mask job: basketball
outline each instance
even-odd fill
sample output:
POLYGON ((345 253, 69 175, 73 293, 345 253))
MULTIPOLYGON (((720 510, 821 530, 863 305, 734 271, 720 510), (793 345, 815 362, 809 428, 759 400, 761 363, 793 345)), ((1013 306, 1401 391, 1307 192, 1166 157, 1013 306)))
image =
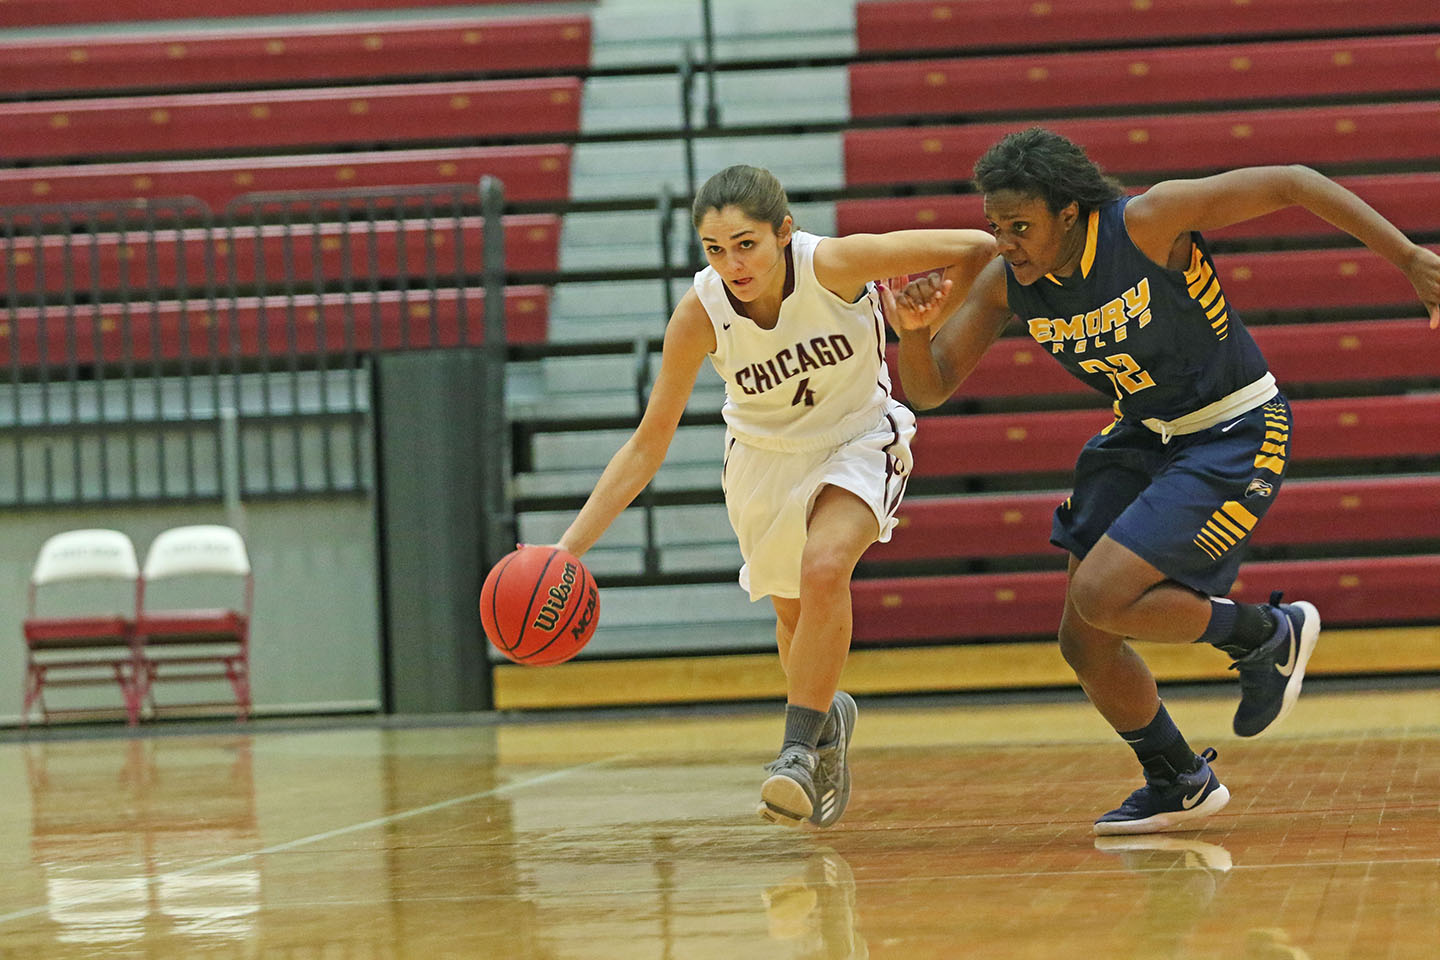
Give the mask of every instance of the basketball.
POLYGON ((590 640, 598 620, 599 607, 598 588, 592 574, 576 556, 552 546, 523 545, 497 562, 484 580, 479 605, 484 631, 494 647, 512 662, 535 666, 556 664, 571 659, 590 640))

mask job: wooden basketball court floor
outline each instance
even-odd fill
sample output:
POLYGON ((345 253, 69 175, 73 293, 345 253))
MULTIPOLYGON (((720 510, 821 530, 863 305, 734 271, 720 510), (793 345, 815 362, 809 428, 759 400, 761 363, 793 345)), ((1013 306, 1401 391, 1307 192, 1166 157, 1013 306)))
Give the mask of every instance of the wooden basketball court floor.
POLYGON ((55 737, 0 743, 0 960, 231 958, 238 960, 801 960, 974 958, 1120 960, 1359 960, 1440 957, 1440 688, 1420 684, 1381 692, 1312 684, 1282 730, 1250 742, 1229 734, 1232 688, 1188 688, 1166 699, 1195 746, 1218 748, 1217 772, 1234 793, 1229 807, 1195 831, 1097 842, 1089 823, 1139 783, 1130 755, 1084 702, 863 701, 852 755, 856 784, 847 818, 827 831, 766 826, 753 813, 762 765, 779 745, 778 707, 570 714, 562 718, 456 718, 440 726, 371 721, 286 726, 274 722, 55 737))

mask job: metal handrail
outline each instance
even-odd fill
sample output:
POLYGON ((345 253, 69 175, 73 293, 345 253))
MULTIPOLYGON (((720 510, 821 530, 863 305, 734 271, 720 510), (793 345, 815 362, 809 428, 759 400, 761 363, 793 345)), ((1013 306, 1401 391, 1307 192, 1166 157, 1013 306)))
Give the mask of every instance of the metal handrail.
POLYGON ((481 441, 483 460, 482 509, 487 521, 488 541, 481 569, 488 569, 513 548, 516 541, 516 523, 512 498, 511 469, 512 461, 511 434, 505 419, 506 318, 505 313, 505 255, 502 217, 504 205, 503 185, 497 177, 485 176, 479 181, 483 224, 482 272, 485 295, 482 347, 485 365, 485 409, 503 428, 485 431, 481 441))

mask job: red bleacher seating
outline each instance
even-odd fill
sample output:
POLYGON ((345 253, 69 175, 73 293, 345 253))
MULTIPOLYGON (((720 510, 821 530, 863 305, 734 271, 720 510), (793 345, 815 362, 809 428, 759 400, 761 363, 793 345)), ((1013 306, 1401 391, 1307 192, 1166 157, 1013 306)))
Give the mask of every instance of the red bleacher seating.
MULTIPOLYGON (((1062 612, 1066 578, 1064 571, 857 580, 852 586, 854 616, 853 637, 859 645, 946 639, 1054 635, 1062 612)), ((1440 555, 1250 563, 1243 566, 1231 596, 1244 602, 1262 602, 1272 589, 1283 589, 1314 602, 1323 611, 1326 625, 1424 622, 1440 619, 1440 555)))
MULTIPOLYGON (((460 345, 460 316, 462 298, 467 328, 466 344, 483 344, 484 290, 472 287, 463 291, 441 289, 432 300, 426 291, 306 295, 218 300, 213 317, 201 302, 107 303, 94 307, 77 307, 69 324, 65 308, 48 308, 42 325, 38 308, 30 307, 0 314, 0 363, 18 362, 19 366, 64 366, 72 348, 75 363, 169 360, 210 355, 213 336, 214 351, 219 357, 305 354, 460 345)), ((507 343, 540 343, 547 337, 548 289, 534 286, 512 286, 505 289, 507 343)))
MULTIPOLYGON (((274 288, 284 282, 287 250, 296 281, 301 284, 366 277, 372 265, 381 277, 399 276, 402 251, 407 275, 422 276, 432 269, 442 276, 456 271, 456 223, 452 217, 436 217, 428 223, 419 219, 370 223, 325 223, 314 232, 308 222, 288 231, 283 226, 238 227, 229 239, 222 230, 214 232, 217 245, 211 268, 218 279, 248 286, 262 279, 274 288), (231 273, 228 245, 233 238, 234 269, 231 273), (313 237, 318 231, 320 250, 318 264, 313 237), (426 253, 427 226, 433 252, 426 253)), ((36 261, 34 236, 16 238, 13 281, 17 290, 61 292, 66 288, 66 261, 69 257, 71 282, 104 290, 126 289, 132 293, 181 285, 200 287, 205 281, 208 231, 195 229, 177 236, 174 230, 157 231, 154 235, 106 233, 65 236, 50 234, 40 239, 44 257, 36 261)), ((507 216, 504 220, 506 267, 511 272, 550 272, 558 267, 559 218, 553 214, 507 216)), ((460 267, 476 275, 483 267, 483 219, 463 216, 460 267)), ((4 256, 4 241, 0 238, 0 263, 4 256)))
POLYGON ((1139 4, 1133 0, 1066 0, 1062 3, 1037 3, 1032 0, 861 0, 856 6, 856 39, 860 53, 1053 47, 1074 48, 1091 43, 1112 44, 1117 38, 1140 43, 1166 39, 1203 39, 1258 36, 1310 36, 1333 33, 1392 32, 1396 30, 1440 27, 1440 6, 1421 0, 1271 0, 1241 4, 1231 0, 1161 0, 1139 4))
POLYGON ((195 197, 218 212, 236 196, 256 191, 321 190, 340 188, 447 183, 474 183, 487 174, 503 180, 508 201, 537 201, 563 199, 569 192, 571 148, 565 145, 533 145, 191 160, 183 160, 0 169, 0 205, 129 199, 133 197, 195 197))
MULTIPOLYGON (((973 193, 932 196, 914 196, 843 200, 836 203, 837 233, 882 232, 900 229, 942 227, 984 228, 983 196, 973 193)), ((1339 177, 1338 182, 1355 192, 1399 228, 1406 231, 1433 231, 1440 227, 1440 173, 1426 172, 1339 177)), ((1232 239, 1294 237, 1319 237, 1343 235, 1339 229, 1297 206, 1207 233, 1209 239, 1232 239)))
MULTIPOLYGON (((192 18, 199 16, 221 18, 295 13, 297 8, 293 0, 191 0, 5 0, 0 6, 0 27, 24 27, 48 25, 192 18)), ((527 2, 527 0, 308 0, 304 8, 306 12, 379 10, 502 2, 527 2)))
POLYGON ((849 68, 851 117, 860 118, 964 114, 968 116, 1059 109, 1091 110, 1103 106, 1175 104, 1410 93, 1433 94, 1440 90, 1440 71, 1435 64, 1440 35, 1426 35, 1114 50, 853 64, 849 68))
POLYGON ((273 27, 120 35, 97 34, 83 37, 0 42, 0 92, 11 94, 142 88, 229 87, 312 81, 373 81, 391 77, 583 69, 590 63, 591 33, 589 17, 569 16, 512 20, 468 19, 410 22, 398 21, 283 28, 273 27))
MULTIPOLYGON (((1205 112, 1142 116, 1046 120, 1041 124, 1084 145, 1090 157, 1111 173, 1197 172, 1255 164, 1282 163, 1336 164, 1370 161, 1432 160, 1440 151, 1440 101, 1371 105, 1205 112)), ((852 129, 843 134, 846 180, 851 185, 968 181, 977 158, 1005 134, 1031 125, 1028 121, 953 126, 852 129)))
POLYGON ((1309 250, 1251 253, 1233 253, 1215 257, 1215 264, 1228 299, 1244 314, 1267 310, 1328 309, 1355 307, 1402 307, 1413 302, 1417 313, 1421 308, 1415 288, 1393 264, 1365 248, 1333 250, 1309 250))
MULTIPOLYGON (((1250 330, 1282 387, 1296 383, 1349 383, 1435 377, 1440 371, 1440 339, 1419 319, 1256 326, 1250 330)), ((1026 336, 999 339, 987 352, 957 392, 956 399, 1053 395, 1100 395, 1051 360, 1048 349, 1026 336)), ((886 348, 894 394, 901 399, 905 396, 895 360, 895 345, 886 348)))
MULTIPOLYGON (((1440 476, 1395 476, 1289 481, 1251 538, 1255 545, 1283 545, 1417 541, 1440 539, 1440 476)), ((905 499, 898 512, 899 525, 891 542, 873 545, 864 556, 868 562, 897 562, 1060 554, 1049 542, 1053 509, 1068 496, 1068 490, 1006 494, 905 499)))
POLYGON ((0 137, 7 159, 66 158, 379 142, 429 141, 573 133, 578 131, 581 83, 578 78, 566 77, 197 94, 0 103, 0 137))
MULTIPOLYGON (((1112 418, 1110 412, 1096 409, 1015 413, 929 416, 923 419, 915 445, 914 477, 987 476, 1027 473, 1069 472, 1083 444, 1112 418)), ((1440 394, 1297 400, 1292 405, 1294 429, 1290 460, 1350 460, 1383 457, 1431 457, 1440 455, 1440 394)))

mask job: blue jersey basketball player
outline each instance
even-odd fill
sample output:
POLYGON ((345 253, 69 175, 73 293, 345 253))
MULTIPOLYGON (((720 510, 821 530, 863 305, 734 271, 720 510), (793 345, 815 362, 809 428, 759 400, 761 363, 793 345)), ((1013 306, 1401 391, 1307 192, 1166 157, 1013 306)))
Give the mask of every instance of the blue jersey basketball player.
POLYGON ((1015 315, 1069 372, 1116 399, 1117 419, 1085 444, 1076 465, 1073 494, 1056 510, 1051 541, 1071 554, 1059 645, 1091 701, 1136 752, 1146 783, 1094 824, 1096 834, 1149 833, 1173 828, 1220 810, 1230 796, 1211 769, 1212 749, 1197 756, 1166 712, 1149 669, 1127 641, 1208 642, 1234 658, 1242 689, 1233 729, 1247 738, 1270 729, 1293 707, 1320 630, 1320 615, 1310 603, 1239 604, 1226 599, 1251 535, 1281 490, 1290 454, 1291 412, 1258 348, 1223 293, 1202 233, 1298 204, 1355 237, 1406 273, 1429 313, 1431 328, 1440 327, 1440 256, 1414 243, 1350 191, 1305 166, 1248 167, 1201 179, 1168 181, 1130 198, 1072 142, 1047 130, 1034 128, 1004 137, 979 160, 973 173, 1000 253, 966 293, 918 284, 881 294, 899 338, 899 369, 908 400, 921 409, 944 403, 1015 315))

